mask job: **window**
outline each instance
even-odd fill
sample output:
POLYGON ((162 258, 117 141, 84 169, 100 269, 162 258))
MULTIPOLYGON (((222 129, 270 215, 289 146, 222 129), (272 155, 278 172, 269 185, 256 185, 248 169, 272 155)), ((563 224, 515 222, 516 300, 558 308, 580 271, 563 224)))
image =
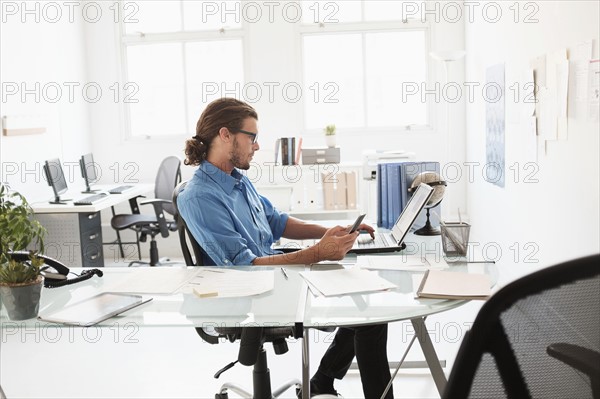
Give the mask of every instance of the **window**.
POLYGON ((303 55, 304 91, 311 94, 304 103, 305 125, 306 130, 319 129, 332 123, 340 127, 353 128, 396 128, 414 125, 428 126, 428 107, 419 95, 402 95, 407 87, 421 87, 428 81, 428 70, 427 57, 429 45, 429 29, 427 24, 416 20, 392 20, 389 16, 401 16, 401 2, 375 1, 342 1, 314 3, 305 6, 301 31, 301 39, 303 55))
POLYGON ((224 92, 243 84, 244 76, 243 41, 244 33, 239 15, 240 1, 171 1, 158 1, 123 2, 124 17, 121 26, 121 36, 124 80, 135 88, 135 95, 125 102, 129 137, 151 137, 193 134, 198 117, 206 105, 224 92))

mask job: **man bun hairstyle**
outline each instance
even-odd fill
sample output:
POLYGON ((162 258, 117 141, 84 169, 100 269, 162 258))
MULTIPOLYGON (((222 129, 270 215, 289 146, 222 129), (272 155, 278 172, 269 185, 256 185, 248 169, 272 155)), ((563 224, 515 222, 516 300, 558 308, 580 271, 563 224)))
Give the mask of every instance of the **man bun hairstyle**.
POLYGON ((201 115, 196 126, 196 135, 186 141, 185 150, 186 158, 183 164, 197 166, 206 160, 213 140, 218 135, 221 128, 225 127, 232 131, 242 128, 244 120, 250 117, 258 120, 257 114, 254 108, 245 102, 232 98, 220 98, 209 103, 201 115))

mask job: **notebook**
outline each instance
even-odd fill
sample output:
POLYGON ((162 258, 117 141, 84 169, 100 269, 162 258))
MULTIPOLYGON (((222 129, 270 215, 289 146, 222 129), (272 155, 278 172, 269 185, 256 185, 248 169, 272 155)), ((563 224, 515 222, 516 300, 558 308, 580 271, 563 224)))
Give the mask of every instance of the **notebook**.
POLYGON ((104 292, 97 295, 74 304, 52 313, 38 316, 38 320, 85 327, 93 325, 117 315, 151 300, 153 298, 144 299, 138 295, 131 295, 125 294, 104 292))
POLYGON ((433 193, 434 189, 425 183, 421 183, 406 205, 390 232, 380 233, 375 233, 375 239, 371 239, 370 235, 364 234, 357 239, 353 247, 349 252, 357 254, 373 253, 392 252, 399 251, 405 248, 403 241, 405 237, 410 230, 416 219, 423 208, 427 203, 433 193))
POLYGON ((428 270, 424 275, 420 285, 417 291, 417 297, 422 298, 451 299, 487 299, 491 294, 491 285, 489 275, 471 273, 428 270))

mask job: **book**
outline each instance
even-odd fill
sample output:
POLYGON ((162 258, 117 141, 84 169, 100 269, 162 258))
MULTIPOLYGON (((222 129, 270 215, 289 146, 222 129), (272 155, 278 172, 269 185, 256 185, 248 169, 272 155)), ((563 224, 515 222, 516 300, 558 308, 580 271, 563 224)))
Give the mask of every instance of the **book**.
POLYGON ((381 209, 381 225, 377 225, 380 227, 389 228, 388 221, 389 208, 388 207, 388 189, 389 191, 387 176, 387 168, 385 164, 381 164, 379 170, 381 172, 380 175, 381 188, 379 200, 379 205, 381 209))
POLYGON ((294 165, 296 153, 295 148, 295 137, 289 138, 283 138, 279 139, 281 143, 282 165, 294 165))
POLYGON ((488 275, 462 272, 454 272, 434 270, 427 270, 424 275, 416 294, 420 298, 451 299, 478 300, 483 300, 488 298, 491 294, 491 282, 488 275))
POLYGON ((300 160, 302 149, 302 142, 303 140, 301 136, 298 141, 297 152, 296 151, 295 165, 299 165, 300 164, 300 160))
POLYGON ((281 140, 282 139, 278 138, 275 143, 275 155, 274 160, 276 166, 278 164, 280 148, 281 144, 281 140))
POLYGON ((377 226, 382 228, 383 224, 382 200, 382 164, 378 164, 376 173, 377 193, 377 226))
POLYGON ((336 185, 334 195, 335 209, 347 209, 347 195, 346 172, 339 172, 335 175, 336 185))
POLYGON ((389 163, 391 164, 386 164, 388 177, 388 206, 389 210, 388 217, 388 224, 390 229, 394 225, 400 214, 402 210, 400 199, 400 189, 401 191, 400 180, 399 165, 396 163, 389 163))
POLYGON ((326 210, 335 210, 335 204, 334 181, 334 173, 321 173, 321 178, 323 190, 324 208, 326 210))
POLYGON ((352 171, 350 172, 346 172, 346 181, 347 203, 347 209, 357 209, 357 191, 356 172, 352 171))

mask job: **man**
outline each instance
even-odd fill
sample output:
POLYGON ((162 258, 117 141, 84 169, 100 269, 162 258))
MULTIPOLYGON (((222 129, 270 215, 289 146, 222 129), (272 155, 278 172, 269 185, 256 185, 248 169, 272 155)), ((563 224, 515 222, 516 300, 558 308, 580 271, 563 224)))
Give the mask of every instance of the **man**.
MULTIPOLYGON (((209 104, 198 120, 195 136, 185 142, 186 164, 199 166, 193 177, 178 198, 178 208, 190 231, 206 253, 204 259, 205 265, 255 265, 310 264, 325 260, 341 260, 351 248, 359 232, 348 233, 345 227, 339 226, 328 229, 317 224, 307 223, 280 212, 265 198, 259 195, 248 178, 238 171, 249 169, 254 152, 260 149, 258 142, 257 112, 249 104, 230 98, 221 98, 209 104), (271 248, 272 243, 282 237, 297 239, 310 239, 321 238, 319 242, 311 247, 288 254, 279 253, 271 248)), ((311 394, 337 394, 333 386, 333 378, 342 379, 356 354, 364 393, 367 399, 380 397, 391 377, 386 353, 387 335, 387 324, 353 328, 340 328, 322 360, 318 370, 311 380, 311 394)), ((373 228, 363 223, 360 228, 373 234, 373 228)), ((391 389, 386 398, 394 398, 391 389)))

